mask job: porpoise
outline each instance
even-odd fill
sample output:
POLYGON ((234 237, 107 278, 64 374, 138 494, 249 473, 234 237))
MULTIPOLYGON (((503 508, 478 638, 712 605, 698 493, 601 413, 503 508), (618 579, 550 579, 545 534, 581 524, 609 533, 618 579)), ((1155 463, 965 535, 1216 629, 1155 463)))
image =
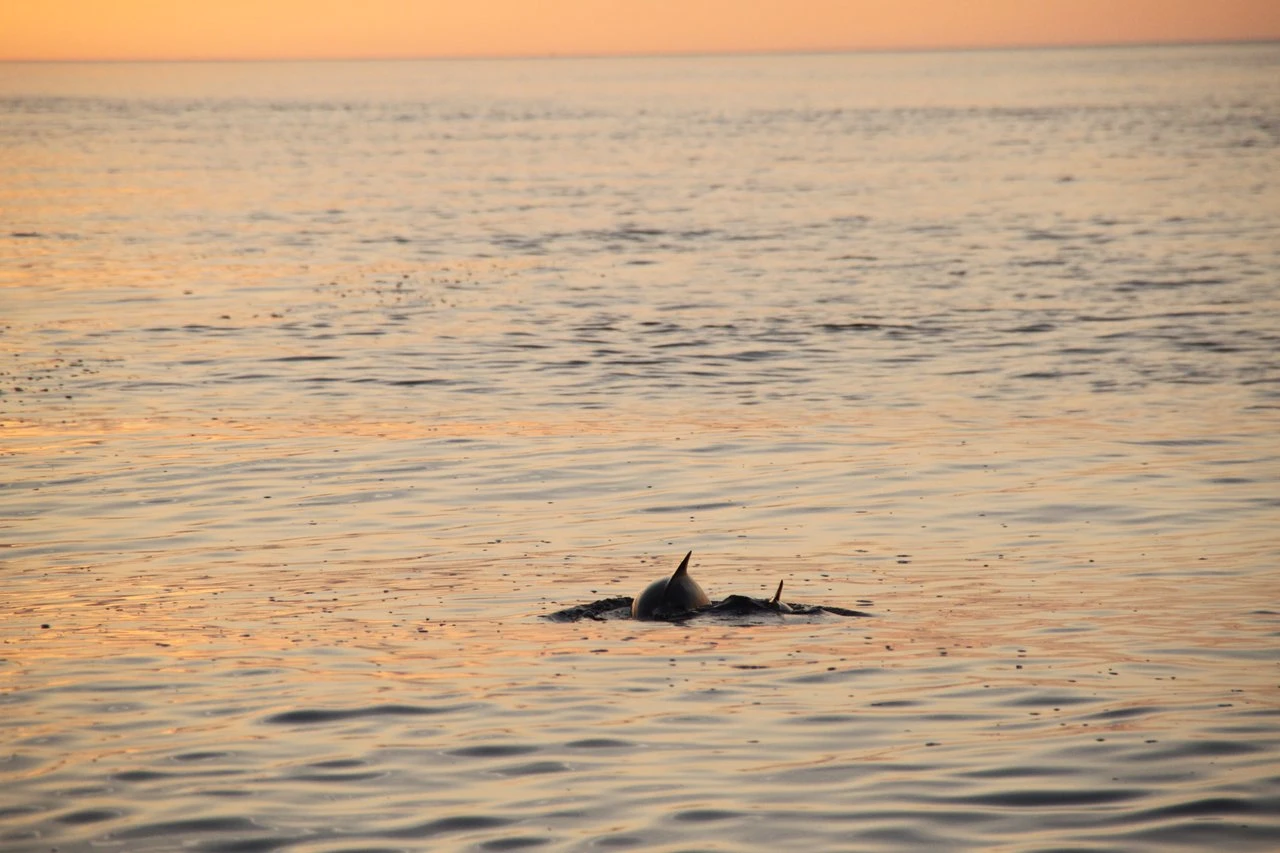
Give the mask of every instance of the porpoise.
POLYGON ((632 618, 639 620, 652 620, 657 617, 696 610, 711 605, 710 599, 701 587, 688 573, 688 565, 691 555, 691 550, 669 578, 661 579, 650 584, 632 603, 632 618))

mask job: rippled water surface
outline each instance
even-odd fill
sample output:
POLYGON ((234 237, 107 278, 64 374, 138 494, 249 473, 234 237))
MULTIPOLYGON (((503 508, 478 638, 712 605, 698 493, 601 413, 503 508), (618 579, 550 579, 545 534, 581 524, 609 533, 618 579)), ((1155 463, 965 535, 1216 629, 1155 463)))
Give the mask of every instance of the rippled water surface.
POLYGON ((1280 46, 1075 51, 572 61, 162 65, 0 65, 0 838, 4 850, 322 851, 451 849, 860 850, 1276 850, 1280 835, 1280 46), (774 616, 668 623, 542 619, 562 607, 637 593, 693 549, 692 573, 714 598, 737 593, 856 608, 870 617, 774 616))

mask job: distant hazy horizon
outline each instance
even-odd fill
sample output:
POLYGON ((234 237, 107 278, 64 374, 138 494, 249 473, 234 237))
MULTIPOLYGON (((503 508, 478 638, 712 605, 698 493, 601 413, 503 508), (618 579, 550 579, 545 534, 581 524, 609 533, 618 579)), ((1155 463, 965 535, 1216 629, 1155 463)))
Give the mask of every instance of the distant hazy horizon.
POLYGON ((386 62, 572 60, 725 57, 812 56, 854 54, 905 54, 1007 52, 1053 50, 1116 50, 1146 48, 1280 44, 1280 36, 1268 38, 1234 38, 1170 41, 1146 41, 981 45, 917 46, 872 48, 701 50, 670 52, 602 53, 485 54, 289 57, 71 58, 42 59, 38 58, 0 58, 0 64, 138 64, 203 63, 303 63, 386 62))
POLYGON ((1272 41, 1280 38, 1280 5, 1266 0, 1133 0, 1119 5, 1107 0, 975 0, 965 3, 946 0, 806 0, 788 3, 781 0, 653 0, 640 6, 604 0, 548 0, 535 8, 518 0, 477 0, 464 6, 430 0, 372 0, 359 4, 334 2, 318 5, 297 0, 230 0, 217 4, 184 0, 161 4, 148 0, 49 0, 40 4, 12 4, 0 9, 0 61, 203 61, 512 58, 933 51, 1272 41))

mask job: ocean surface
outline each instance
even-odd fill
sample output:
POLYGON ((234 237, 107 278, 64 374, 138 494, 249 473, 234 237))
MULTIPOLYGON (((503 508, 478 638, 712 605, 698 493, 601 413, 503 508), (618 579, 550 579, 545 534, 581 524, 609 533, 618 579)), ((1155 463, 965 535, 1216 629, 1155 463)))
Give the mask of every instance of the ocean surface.
POLYGON ((827 850, 1139 851, 1280 849, 1280 44, 914 54, 428 62, 0 65, 0 847, 6 851, 827 850), (558 608, 639 592, 693 549, 692 572, 711 596, 750 595, 864 610, 869 616, 787 615, 665 623, 543 619, 558 608))

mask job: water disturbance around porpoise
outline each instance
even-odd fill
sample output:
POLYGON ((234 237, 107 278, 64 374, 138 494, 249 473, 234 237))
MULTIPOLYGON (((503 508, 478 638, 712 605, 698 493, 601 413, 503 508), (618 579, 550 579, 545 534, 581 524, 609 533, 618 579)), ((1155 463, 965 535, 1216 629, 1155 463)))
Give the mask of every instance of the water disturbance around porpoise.
POLYGON ((718 617, 723 620, 762 614, 812 616, 826 614, 845 616, 871 616, 866 612, 829 605, 810 605, 781 601, 784 581, 780 581, 772 598, 765 599, 736 594, 730 595, 719 601, 713 601, 687 571, 692 554, 690 550, 671 576, 654 581, 637 597, 614 597, 569 607, 544 615, 551 621, 570 622, 586 619, 598 620, 624 618, 646 621, 684 622, 697 617, 718 617))

